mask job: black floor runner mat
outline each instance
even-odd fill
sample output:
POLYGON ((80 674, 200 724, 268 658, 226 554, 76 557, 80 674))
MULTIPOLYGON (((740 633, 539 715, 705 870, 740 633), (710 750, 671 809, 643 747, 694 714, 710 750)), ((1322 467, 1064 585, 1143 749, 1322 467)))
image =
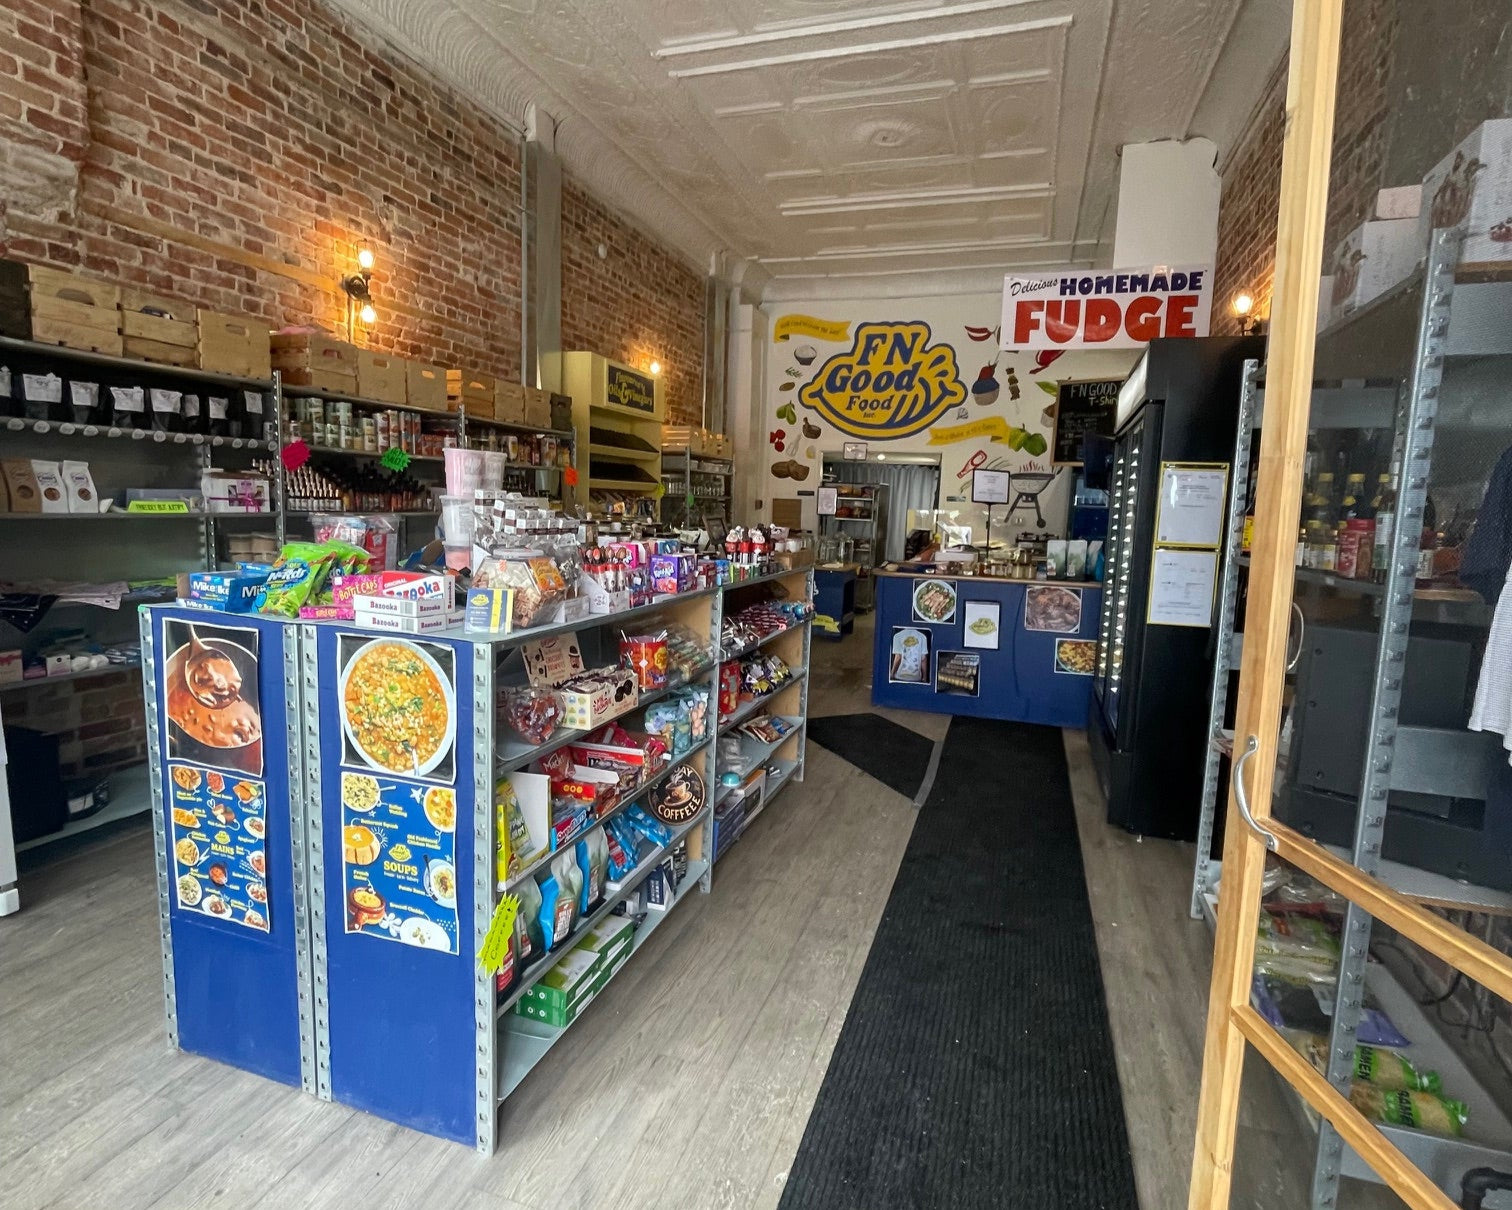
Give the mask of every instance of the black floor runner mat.
POLYGON ((930 739, 872 712, 809 718, 808 738, 911 800, 916 796, 925 776, 934 746, 930 739))
POLYGON ((920 812, 781 1199, 780 1210, 1048 1210, 1137 1210, 1138 1205, 1061 735, 1053 728, 958 718, 951 723, 933 790, 920 812))

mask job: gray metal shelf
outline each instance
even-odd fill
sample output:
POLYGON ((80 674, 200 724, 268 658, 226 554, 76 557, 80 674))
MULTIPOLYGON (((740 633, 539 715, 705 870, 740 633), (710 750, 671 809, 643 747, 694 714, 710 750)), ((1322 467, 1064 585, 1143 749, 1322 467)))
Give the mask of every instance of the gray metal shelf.
POLYGON ((232 375, 190 367, 182 367, 26 340, 0 336, 0 352, 18 352, 41 358, 57 358, 79 363, 141 374, 190 379, 227 387, 270 390, 274 387, 273 379, 261 379, 232 375))

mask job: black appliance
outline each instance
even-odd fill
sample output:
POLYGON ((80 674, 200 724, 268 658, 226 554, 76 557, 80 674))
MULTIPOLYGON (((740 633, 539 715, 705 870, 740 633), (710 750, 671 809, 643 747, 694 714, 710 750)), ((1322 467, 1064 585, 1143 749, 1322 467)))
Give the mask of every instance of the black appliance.
POLYGON ((1103 603, 1089 724, 1091 754, 1108 804, 1108 822, 1142 835, 1194 840, 1199 812, 1214 648, 1212 626, 1147 625, 1146 618, 1162 462, 1232 463, 1244 362, 1264 359, 1264 337, 1233 338, 1157 339, 1151 343, 1120 392, 1117 406, 1103 603))
MULTIPOLYGON (((1512 774, 1498 736, 1466 732, 1467 700, 1475 670, 1475 634, 1463 627, 1417 623, 1409 632, 1390 790, 1381 853, 1384 858, 1483 886, 1512 891, 1512 774)), ((1369 622, 1332 624, 1308 620, 1296 675, 1287 758, 1275 806, 1278 819, 1325 844, 1352 846, 1368 736, 1368 704, 1373 687, 1379 635, 1369 622)))

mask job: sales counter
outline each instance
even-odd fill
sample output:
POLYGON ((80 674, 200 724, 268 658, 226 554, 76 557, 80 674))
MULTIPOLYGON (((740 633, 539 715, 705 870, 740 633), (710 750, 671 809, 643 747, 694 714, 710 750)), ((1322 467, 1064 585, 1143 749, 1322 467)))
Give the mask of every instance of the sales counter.
POLYGON ((877 571, 872 703, 879 706, 1082 728, 1087 718, 1101 604, 1101 585, 1088 581, 1038 581, 883 570, 877 571))

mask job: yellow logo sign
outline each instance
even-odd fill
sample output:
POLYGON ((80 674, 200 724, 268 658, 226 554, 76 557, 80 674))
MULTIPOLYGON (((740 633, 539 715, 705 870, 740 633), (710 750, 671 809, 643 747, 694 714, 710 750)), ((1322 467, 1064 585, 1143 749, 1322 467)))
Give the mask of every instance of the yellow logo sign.
POLYGON ((849 351, 830 357, 813 380, 799 391, 799 402, 850 436, 888 440, 903 438, 926 429, 949 410, 965 402, 968 391, 959 376, 954 350, 947 344, 930 345, 931 332, 927 323, 861 323, 849 351))
POLYGON ((840 342, 849 339, 849 320, 828 320, 801 314, 789 314, 779 317, 774 326, 773 336, 774 342, 782 342, 796 336, 835 342, 840 342))

